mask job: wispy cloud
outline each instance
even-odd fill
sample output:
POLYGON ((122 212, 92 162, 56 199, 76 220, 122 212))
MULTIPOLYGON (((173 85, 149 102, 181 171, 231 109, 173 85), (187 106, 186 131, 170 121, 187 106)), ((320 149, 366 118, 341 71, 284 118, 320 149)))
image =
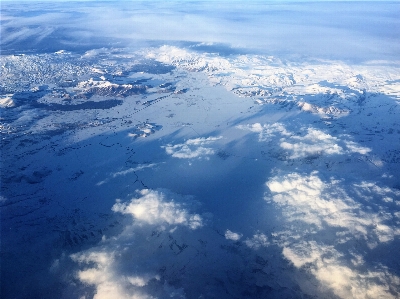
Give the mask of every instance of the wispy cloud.
POLYGON ((181 144, 177 144, 173 145, 171 144, 164 146, 166 153, 176 158, 186 159, 206 157, 215 153, 214 149, 210 147, 205 147, 212 144, 223 137, 220 136, 218 137, 210 137, 206 138, 204 137, 200 138, 190 139, 181 144))
MULTIPOLYGON (((12 42, 11 28, 19 29, 37 27, 45 33, 46 28, 54 28, 58 32, 62 31, 77 42, 95 37, 102 40, 113 39, 124 40, 125 44, 133 45, 147 40, 209 42, 224 43, 271 53, 288 53, 339 58, 357 58, 362 59, 387 55, 395 56, 399 49, 393 32, 399 23, 393 14, 386 13, 386 9, 397 10, 397 4, 393 3, 379 4, 337 3, 305 3, 288 5, 280 3, 245 2, 247 5, 237 2, 227 5, 208 2, 184 2, 174 1, 166 3, 162 2, 136 2, 133 6, 130 1, 103 2, 102 5, 84 2, 71 4, 65 0, 52 7, 36 4, 30 4, 43 9, 43 13, 35 16, 27 16, 13 15, 12 4, 5 3, 2 9, 2 14, 7 21, 2 28, 2 41, 12 42)), ((27 40, 42 33, 25 30, 18 38, 27 40)))
POLYGON ((131 173, 135 173, 144 169, 149 168, 156 166, 156 164, 152 163, 148 164, 141 164, 136 167, 112 173, 110 176, 110 178, 106 178, 105 180, 101 181, 96 184, 98 186, 102 185, 108 182, 109 182, 110 179, 114 179, 120 176, 125 176, 131 173))
POLYGON ((114 178, 118 177, 119 176, 123 176, 130 173, 142 170, 142 169, 151 168, 157 165, 153 163, 149 163, 151 164, 147 164, 139 165, 136 167, 121 171, 113 173, 112 176, 114 178))

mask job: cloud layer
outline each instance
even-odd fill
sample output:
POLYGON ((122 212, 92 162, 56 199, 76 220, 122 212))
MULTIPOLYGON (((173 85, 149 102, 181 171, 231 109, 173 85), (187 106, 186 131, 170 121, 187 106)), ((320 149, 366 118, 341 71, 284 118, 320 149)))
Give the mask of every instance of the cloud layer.
POLYGON ((27 45, 36 46, 48 39, 52 40, 55 35, 65 34, 62 40, 65 46, 72 45, 102 42, 107 45, 110 39, 122 41, 126 44, 136 45, 149 40, 168 41, 185 41, 215 43, 223 43, 275 54, 285 54, 289 53, 336 58, 350 58, 357 59, 374 58, 384 55, 395 56, 399 49, 393 33, 399 24, 395 14, 386 11, 396 11, 399 6, 395 3, 378 4, 338 3, 317 3, 287 4, 252 2, 228 4, 205 2, 200 3, 192 2, 184 3, 177 1, 165 2, 138 2, 133 6, 127 2, 119 1, 117 6, 115 2, 99 4, 75 3, 73 7, 67 2, 57 3, 52 9, 47 6, 36 4, 35 8, 44 9, 42 13, 34 16, 15 15, 12 10, 12 4, 5 3, 2 7, 2 17, 5 21, 2 27, 2 42, 15 48, 19 42, 27 45))

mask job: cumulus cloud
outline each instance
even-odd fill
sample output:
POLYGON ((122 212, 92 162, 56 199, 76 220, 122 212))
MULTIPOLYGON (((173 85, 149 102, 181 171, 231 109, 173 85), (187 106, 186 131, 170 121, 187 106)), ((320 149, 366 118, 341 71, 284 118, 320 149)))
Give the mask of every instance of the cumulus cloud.
POLYGON ((83 283, 94 286, 96 290, 93 298, 96 299, 117 298, 126 299, 136 298, 141 299, 154 298, 144 292, 142 288, 148 284, 150 280, 159 280, 158 276, 154 274, 152 275, 146 274, 141 276, 133 275, 119 275, 115 268, 118 263, 118 257, 116 253, 104 248, 103 249, 91 250, 85 252, 74 254, 70 258, 81 265, 95 264, 95 266, 77 272, 76 276, 83 283))
POLYGON ((291 151, 292 153, 290 157, 293 159, 306 157, 311 155, 320 154, 330 155, 337 154, 342 154, 343 150, 337 143, 338 139, 317 129, 309 128, 308 127, 307 132, 304 136, 292 136, 288 141, 284 141, 280 143, 280 147, 287 150, 291 151))
POLYGON ((286 229, 273 233, 273 243, 277 244, 282 247, 283 256, 298 268, 307 268, 317 279, 321 284, 326 286, 341 298, 395 298, 394 294, 400 290, 400 278, 392 273, 384 266, 372 267, 365 262, 365 251, 375 249, 381 243, 389 244, 400 235, 400 229, 396 213, 387 201, 375 202, 371 199, 390 196, 399 197, 398 191, 372 182, 363 182, 344 188, 343 181, 331 179, 325 182, 321 179, 318 172, 314 171, 310 174, 291 173, 270 178, 266 184, 270 192, 266 194, 265 199, 281 208, 286 229), (355 200, 355 196, 377 206, 373 208, 355 200), (360 249, 345 246, 344 244, 351 244, 356 241, 360 249), (314 241, 307 241, 310 237, 314 241))
MULTIPOLYGON (((330 246, 314 241, 301 241, 288 247, 283 247, 283 255, 297 267, 307 266, 310 272, 321 282, 331 289, 338 297, 343 298, 395 298, 396 289, 400 288, 400 279, 383 266, 377 266, 374 270, 364 271, 360 270, 356 267, 349 266, 344 259, 342 254, 332 246, 330 246)), ((358 259, 361 259, 358 255, 358 259)))
POLYGON ((177 262, 182 267, 187 263, 186 259, 191 259, 197 255, 197 251, 190 249, 186 243, 190 238, 191 234, 185 236, 184 230, 179 230, 186 227, 192 230, 200 228, 203 224, 201 215, 190 213, 186 207, 192 199, 165 190, 159 191, 145 189, 138 192, 138 198, 125 203, 119 201, 111 208, 114 212, 132 216, 132 223, 125 226, 123 232, 118 235, 108 238, 104 238, 98 245, 84 251, 73 254, 69 257, 80 267, 75 276, 80 282, 95 287, 94 299, 112 298, 136 298, 140 299, 155 298, 185 298, 184 294, 181 289, 168 284, 166 280, 161 278, 159 269, 168 264, 172 272, 171 276, 175 277, 173 273, 177 262), (182 255, 182 259, 176 259, 177 255, 182 255))
POLYGON ((274 195, 269 199, 281 206, 285 206, 289 207, 284 212, 287 218, 293 221, 299 219, 320 228, 322 227, 322 221, 328 219, 325 217, 331 217, 337 215, 338 209, 344 206, 343 210, 347 212, 348 206, 346 203, 326 200, 322 197, 322 192, 324 191, 325 185, 319 178, 316 171, 309 176, 303 176, 297 173, 292 173, 287 175, 282 178, 273 178, 267 182, 267 186, 274 195))
POLYGON ((245 244, 249 247, 256 250, 260 248, 261 247, 265 247, 269 245, 268 238, 266 235, 260 232, 257 232, 257 233, 253 235, 253 237, 244 241, 245 244))
MULTIPOLYGON (((314 172, 305 176, 298 173, 291 173, 284 176, 271 178, 266 184, 272 194, 271 198, 267 195, 266 200, 271 201, 283 207, 286 207, 284 213, 289 221, 301 221, 309 224, 313 224, 317 229, 324 229, 326 226, 343 228, 353 235, 373 242, 377 237, 379 241, 388 240, 393 240, 394 235, 400 235, 399 228, 386 226, 386 222, 394 217, 394 213, 375 213, 371 212, 353 199, 346 192, 340 185, 341 181, 332 180, 327 183, 322 181, 318 176, 318 172, 314 172)), ((389 187, 385 194, 391 191, 389 187)), ((378 191, 383 189, 377 186, 378 191)), ((355 184, 356 190, 359 185, 355 184)))
POLYGON ((226 230, 225 234, 225 238, 229 240, 236 241, 240 240, 243 235, 238 233, 233 232, 229 230, 226 230))
POLYGON ((141 197, 137 199, 133 199, 127 203, 123 203, 119 201, 112 207, 112 211, 132 215, 132 216, 138 224, 160 225, 164 224, 173 225, 184 225, 189 227, 192 229, 197 229, 203 225, 201 216, 197 214, 191 214, 179 203, 173 201, 173 199, 167 201, 165 194, 161 192, 147 189, 142 189, 139 193, 141 197))
POLYGON ((355 142, 344 138, 351 138, 348 136, 342 136, 343 138, 336 137, 316 128, 301 128, 299 132, 291 132, 281 123, 266 124, 254 123, 255 124, 241 125, 236 126, 238 129, 247 130, 251 132, 258 133, 260 142, 273 141, 279 144, 280 149, 286 151, 288 159, 296 159, 310 157, 316 157, 322 155, 342 155, 346 153, 358 153, 364 155, 370 152, 372 149, 360 146, 355 142))
POLYGON ((215 149, 208 147, 204 146, 209 145, 222 138, 221 136, 217 137, 210 137, 206 138, 204 137, 200 138, 190 139, 181 144, 162 146, 165 148, 167 154, 171 155, 172 157, 184 159, 198 158, 215 154, 215 149))

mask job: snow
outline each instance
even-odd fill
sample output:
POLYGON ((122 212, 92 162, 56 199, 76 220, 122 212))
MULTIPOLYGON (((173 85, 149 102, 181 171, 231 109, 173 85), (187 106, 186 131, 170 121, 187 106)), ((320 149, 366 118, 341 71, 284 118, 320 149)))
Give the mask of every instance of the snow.
POLYGON ((14 100, 12 98, 13 95, 11 94, 10 94, 3 96, 0 100, 0 107, 3 108, 10 108, 15 106, 16 104, 14 100))
POLYGON ((334 58, 300 57, 248 51, 223 55, 216 51, 201 51, 202 47, 215 47, 211 41, 188 45, 172 41, 164 45, 142 44, 136 48, 94 48, 78 53, 65 50, 19 55, 2 55, 1 91, 2 189, 0 198, 2 229, 2 252, 6 257, 2 271, 9 281, 3 288, 7 297, 25 298, 35 294, 47 294, 44 298, 284 298, 397 298, 400 293, 400 279, 397 253, 400 234, 400 106, 400 62, 392 59, 351 62, 334 58))

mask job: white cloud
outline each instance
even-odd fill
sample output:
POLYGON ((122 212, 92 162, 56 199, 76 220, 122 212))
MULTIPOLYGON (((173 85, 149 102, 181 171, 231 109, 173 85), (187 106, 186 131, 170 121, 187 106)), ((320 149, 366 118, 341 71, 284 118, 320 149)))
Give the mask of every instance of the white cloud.
MULTIPOLYGON (((400 278, 390 273, 386 267, 378 266, 373 270, 362 271, 353 266, 353 267, 348 266, 341 253, 332 246, 328 246, 314 241, 301 241, 288 247, 283 248, 283 255, 298 268, 306 266, 313 275, 328 288, 332 289, 335 294, 341 298, 396 298, 393 294, 392 290, 400 287, 400 278)), ((356 264, 359 265, 362 257, 358 255, 356 264)))
POLYGON ((309 128, 308 127, 307 132, 304 136, 293 136, 289 139, 280 143, 280 147, 287 150, 291 151, 291 156, 289 157, 293 159, 306 157, 311 155, 315 155, 326 154, 324 155, 342 154, 343 150, 338 144, 338 139, 317 129, 309 128))
POLYGON ((261 247, 265 247, 269 245, 268 238, 266 235, 260 232, 255 233, 251 239, 249 239, 245 240, 244 243, 249 247, 256 250, 260 248, 261 247))
MULTIPOLYGON (((188 234, 178 228, 188 227, 192 230, 200 228, 204 223, 200 215, 189 213, 185 206, 189 205, 191 198, 180 196, 166 190, 158 191, 145 189, 138 192, 139 197, 126 203, 117 202, 112 208, 114 212, 132 216, 133 221, 126 224, 122 233, 102 240, 98 245, 84 251, 73 254, 69 257, 80 267, 75 276, 80 282, 95 287, 94 299, 116 298, 121 299, 148 299, 158 297, 167 298, 185 298, 183 289, 169 285, 165 277, 161 280, 160 271, 161 267, 168 265, 172 272, 171 276, 175 277, 174 271, 175 263, 179 263, 181 268, 188 263, 186 258, 195 258, 198 252, 189 248, 184 242, 191 238, 198 242, 196 238, 192 237, 193 231, 188 234), (166 230, 167 226, 174 229, 166 230), (151 294, 158 294, 156 297, 151 294)), ((60 263, 57 259, 53 268, 60 268, 60 263)))
MULTIPOLYGON (((273 233, 273 243, 277 244, 282 247, 283 256, 291 262, 298 268, 307 268, 318 280, 321 284, 329 288, 340 298, 395 298, 393 290, 400 290, 400 278, 381 265, 372 267, 366 264, 362 247, 351 248, 342 244, 356 242, 360 245, 364 244, 364 250, 372 250, 382 243, 388 243, 394 240, 400 233, 399 223, 395 224, 396 212, 382 204, 392 203, 383 201, 377 203, 377 211, 354 200, 346 191, 341 181, 331 179, 325 182, 320 179, 317 171, 307 175, 296 173, 272 177, 266 184, 270 191, 265 198, 268 202, 275 203, 281 210, 284 217, 284 226, 286 230, 273 233), (314 241, 306 241, 309 237, 314 241)), ((349 189, 355 191, 357 198, 373 198, 377 196, 400 195, 389 187, 382 187, 372 183, 363 182, 354 185, 349 189)))
POLYGON ((289 207, 284 212, 287 218, 292 221, 299 219, 309 224, 314 224, 316 227, 321 228, 323 218, 333 215, 338 212, 338 209, 342 204, 335 203, 321 198, 321 195, 326 185, 317 177, 316 172, 309 176, 304 177, 296 173, 292 173, 282 178, 273 178, 266 183, 271 192, 274 194, 271 199, 267 198, 267 200, 271 200, 281 206, 285 206, 289 207))
POLYGON ((190 139, 185 142, 186 143, 180 144, 163 146, 165 149, 167 154, 171 155, 172 157, 184 159, 198 158, 211 155, 215 153, 214 149, 209 147, 205 147, 205 145, 209 145, 222 138, 221 136, 219 137, 214 137, 190 139))
POLYGON ((364 155, 369 154, 367 153, 371 152, 371 149, 366 147, 361 146, 356 143, 352 141, 347 141, 346 139, 345 144, 346 146, 350 152, 358 153, 364 155))
POLYGON ((377 184, 374 182, 363 181, 357 184, 354 184, 359 195, 366 194, 364 195, 370 198, 374 196, 385 197, 389 195, 397 197, 400 197, 400 190, 393 189, 388 187, 389 186, 384 186, 382 187, 377 184))
POLYGON ((226 230, 225 234, 225 238, 229 240, 236 241, 240 240, 243 235, 238 233, 233 232, 229 230, 226 230))
POLYGON ((147 164, 139 165, 138 166, 134 168, 130 168, 126 170, 114 173, 112 175, 113 178, 117 178, 115 177, 126 175, 126 174, 134 172, 139 171, 146 168, 151 168, 155 166, 157 164, 152 163, 151 164, 147 164))
POLYGON ((247 130, 255 133, 259 133, 259 141, 265 141, 270 140, 274 137, 283 136, 289 136, 292 134, 291 133, 287 131, 284 125, 280 123, 266 124, 262 125, 259 123, 253 123, 255 124, 242 125, 238 125, 237 127, 238 129, 247 130))
MULTIPOLYGON (((333 227, 339 227, 347 230, 355 236, 373 240, 377 237, 380 242, 387 240, 393 240, 394 235, 400 235, 399 228, 389 227, 384 223, 390 221, 394 216, 390 213, 373 213, 351 198, 340 186, 340 181, 331 180, 329 183, 324 183, 318 176, 318 172, 312 172, 310 175, 304 176, 298 173, 291 173, 284 176, 271 178, 266 184, 273 196, 267 196, 266 200, 271 201, 285 208, 284 213, 289 221, 296 221, 300 220, 306 223, 315 225, 316 228, 323 229, 328 226, 333 227)), ((391 189, 381 188, 376 185, 376 189, 381 195, 383 189, 386 193, 391 191, 391 189)), ((356 189, 360 185, 355 185, 356 189)))
MULTIPOLYGON (((130 173, 134 173, 138 171, 140 171, 147 168, 151 168, 155 166, 157 164, 151 163, 149 164, 141 164, 136 167, 127 169, 122 171, 116 172, 111 174, 111 178, 116 178, 120 176, 124 176, 130 173)), ((108 178, 104 180, 97 183, 96 185, 98 186, 103 185, 103 184, 108 182, 109 180, 108 178)))
POLYGON ((15 102, 12 98, 13 94, 9 94, 2 96, 0 99, 0 108, 10 108, 15 107, 15 102))
POLYGON ((190 214, 180 203, 174 202, 174 199, 168 200, 163 192, 146 189, 144 189, 138 192, 142 196, 137 199, 133 199, 127 203, 122 203, 119 201, 112 207, 112 211, 132 215, 132 216, 138 224, 159 225, 165 224, 172 225, 184 225, 189 227, 192 229, 197 229, 203 225, 201 216, 197 214, 190 214))
MULTIPOLYGON (((299 132, 291 132, 287 130, 285 126, 281 123, 266 124, 254 123, 255 124, 241 125, 236 126, 238 129, 247 130, 251 132, 258 133, 260 142, 267 141, 273 141, 279 144, 280 149, 286 151, 288 159, 296 159, 324 155, 342 155, 346 153, 357 153, 365 155, 369 153, 371 149, 359 145, 353 141, 339 138, 315 128, 301 128, 299 132)), ((351 136, 343 135, 344 138, 349 138, 351 136)))
MULTIPOLYGON (((283 253, 284 257, 290 261, 298 268, 299 268, 309 263, 313 263, 314 262, 321 257, 324 252, 327 251, 327 247, 323 247, 318 245, 315 241, 306 242, 300 241, 299 243, 295 243, 290 246, 283 248, 283 253)), ((330 246, 330 251, 334 250, 330 246)))
POLYGON ((78 271, 76 277, 82 282, 94 286, 96 290, 93 299, 100 299, 114 298, 123 299, 129 299, 133 298, 142 299, 148 299, 153 298, 141 290, 141 288, 147 285, 150 280, 159 280, 159 276, 146 274, 141 276, 120 275, 117 271, 116 267, 119 263, 118 258, 118 254, 106 248, 98 248, 71 255, 72 260, 73 260, 81 265, 96 265, 83 270, 78 271))

